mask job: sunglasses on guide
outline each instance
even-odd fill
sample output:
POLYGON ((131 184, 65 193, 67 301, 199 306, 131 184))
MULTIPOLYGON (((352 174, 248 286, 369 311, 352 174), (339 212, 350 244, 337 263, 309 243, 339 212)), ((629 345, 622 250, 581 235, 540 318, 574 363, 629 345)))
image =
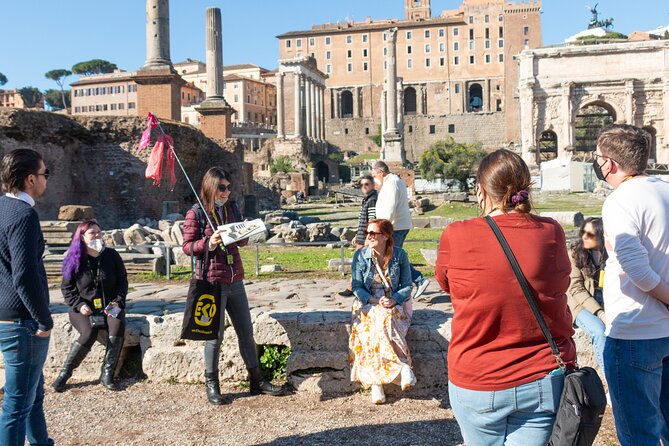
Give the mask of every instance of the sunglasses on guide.
POLYGON ((231 185, 226 185, 222 184, 218 186, 218 191, 221 192, 231 191, 231 185))

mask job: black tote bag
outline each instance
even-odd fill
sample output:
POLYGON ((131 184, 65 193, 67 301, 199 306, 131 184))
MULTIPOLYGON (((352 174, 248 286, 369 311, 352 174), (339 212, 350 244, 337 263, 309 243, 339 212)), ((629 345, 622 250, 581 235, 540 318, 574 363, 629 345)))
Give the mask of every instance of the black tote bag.
POLYGON ((218 283, 212 283, 206 280, 209 264, 209 251, 205 246, 206 251, 201 265, 199 279, 195 268, 193 269, 194 275, 190 281, 188 293, 185 307, 181 333, 181 338, 184 339, 205 341, 217 339, 219 334, 220 326, 220 311, 224 311, 220 304, 220 289, 218 283))

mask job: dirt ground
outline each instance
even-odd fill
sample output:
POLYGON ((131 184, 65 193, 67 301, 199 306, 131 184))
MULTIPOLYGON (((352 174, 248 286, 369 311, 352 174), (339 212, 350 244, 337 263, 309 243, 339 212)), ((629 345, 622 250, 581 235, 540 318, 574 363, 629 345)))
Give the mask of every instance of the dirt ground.
MULTIPOLYGON (((305 393, 279 397, 259 396, 251 397, 243 387, 224 386, 222 391, 228 395, 229 404, 218 407, 206 403, 203 384, 187 385, 128 380, 123 382, 124 391, 109 392, 96 383, 74 383, 65 393, 57 394, 48 389, 45 408, 50 433, 58 445, 236 445, 270 445, 274 446, 311 445, 462 445, 458 426, 449 408, 438 398, 412 398, 410 393, 403 398, 389 397, 386 405, 372 406, 367 392, 328 399, 305 393)), ((608 410, 595 446, 618 445, 611 415, 608 410)))

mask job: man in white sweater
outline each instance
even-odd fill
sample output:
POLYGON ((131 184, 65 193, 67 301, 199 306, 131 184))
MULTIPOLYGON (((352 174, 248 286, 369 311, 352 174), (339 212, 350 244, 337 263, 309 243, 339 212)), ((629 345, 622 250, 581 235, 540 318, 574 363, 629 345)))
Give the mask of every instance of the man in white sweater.
POLYGON ((605 306, 607 338, 604 351, 605 372, 611 397, 616 427, 621 445, 658 445, 661 438, 666 446, 669 442, 669 183, 644 175, 649 155, 649 135, 644 131, 631 125, 612 125, 602 130, 598 139, 593 167, 598 178, 607 182, 615 189, 605 202, 602 210, 606 245, 609 256, 606 265, 603 293, 605 306))
MULTIPOLYGON (((408 195, 406 185, 397 175, 391 173, 387 164, 382 161, 377 161, 374 165, 372 171, 372 175, 377 186, 381 186, 377 199, 376 206, 376 218, 389 220, 392 224, 394 229, 393 240, 395 246, 402 248, 407 235, 412 226, 412 220, 408 202, 408 195)), ((417 298, 424 293, 428 286, 430 281, 426 278, 417 270, 411 265, 412 282, 417 286, 417 288, 412 298, 417 298)))

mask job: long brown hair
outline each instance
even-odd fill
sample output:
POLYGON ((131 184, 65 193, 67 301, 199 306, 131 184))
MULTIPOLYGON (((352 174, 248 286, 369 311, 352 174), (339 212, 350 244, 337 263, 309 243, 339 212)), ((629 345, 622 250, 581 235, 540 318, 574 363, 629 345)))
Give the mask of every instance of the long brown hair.
POLYGON ((215 210, 215 198, 218 191, 218 187, 223 179, 231 183, 232 183, 229 173, 220 167, 216 166, 209 169, 205 174, 202 180, 200 191, 200 198, 205 208, 205 211, 210 214, 214 214, 215 210))
POLYGON ((589 278, 594 277, 596 270, 590 251, 584 247, 583 240, 583 236, 585 232, 585 227, 590 223, 594 231, 598 244, 597 248, 592 249, 600 253, 601 262, 600 269, 604 268, 608 256, 605 247, 604 232, 602 219, 598 217, 591 217, 584 220, 580 228, 578 239, 571 245, 572 254, 577 268, 581 269, 584 275, 589 278))
POLYGON ((392 223, 388 220, 384 219, 376 219, 371 221, 367 225, 367 229, 373 224, 377 225, 381 233, 387 238, 386 245, 386 251, 384 254, 384 263, 387 268, 393 251, 394 245, 393 235, 394 231, 392 223))
POLYGON ((499 210, 505 213, 513 211, 529 214, 532 209, 530 194, 532 182, 528 166, 520 156, 508 149, 499 149, 489 154, 482 159, 477 170, 476 180, 487 196, 491 198, 494 203, 499 203, 501 208, 499 210), (522 194, 523 199, 514 203, 513 197, 522 194))

